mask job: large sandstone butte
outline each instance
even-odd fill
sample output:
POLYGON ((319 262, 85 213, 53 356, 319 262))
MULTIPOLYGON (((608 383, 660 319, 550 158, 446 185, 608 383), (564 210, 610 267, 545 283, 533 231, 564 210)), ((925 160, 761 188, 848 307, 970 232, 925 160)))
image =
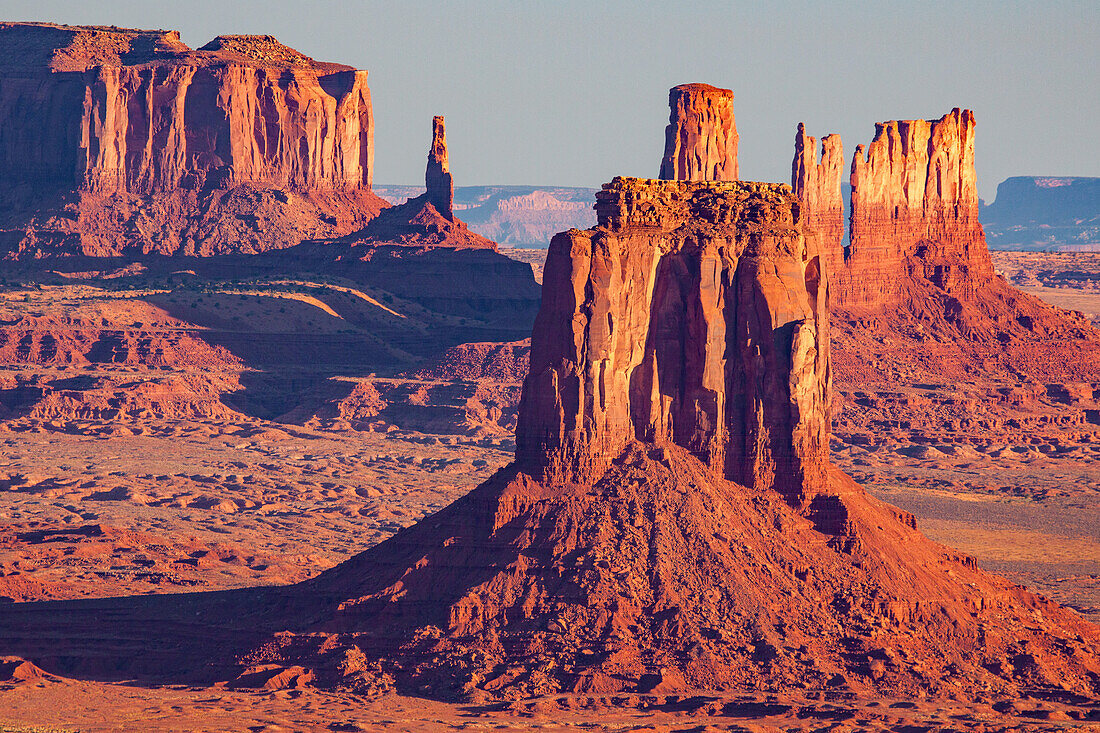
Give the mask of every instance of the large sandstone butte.
POLYGON ((0 244, 8 258, 73 254, 115 256, 123 253, 190 254, 251 253, 294 245, 304 239, 345 234, 361 227, 386 204, 370 193, 373 158, 373 118, 366 72, 337 64, 317 62, 267 36, 220 36, 196 51, 181 43, 178 32, 24 23, 0 23, 0 171, 4 204, 0 214, 0 244))
POLYGON ((839 137, 831 134, 818 142, 798 126, 791 183, 801 202, 808 237, 819 243, 831 285, 831 303, 838 339, 836 373, 838 381, 867 382, 879 375, 886 380, 927 378, 934 374, 955 378, 968 372, 1015 377, 1024 374, 1040 379, 1100 379, 1100 335, 1078 316, 1054 308, 1015 289, 995 273, 979 219, 974 166, 975 120, 971 111, 955 109, 938 120, 907 120, 878 123, 872 143, 858 146, 851 165, 850 245, 845 247, 841 193, 842 149, 839 137), (893 372, 880 369, 884 363, 894 364, 893 372))
POLYGON ((546 272, 542 311, 533 334, 516 461, 454 504, 310 581, 291 587, 53 604, 15 604, 0 616, 5 653, 18 654, 50 671, 158 681, 209 682, 236 678, 235 685, 319 684, 368 693, 393 688, 434 696, 518 698, 561 692, 674 694, 731 688, 756 695, 803 690, 809 695, 858 695, 873 689, 888 696, 982 699, 1100 695, 1100 630, 1053 603, 976 568, 973 561, 923 538, 910 514, 879 502, 827 462, 824 412, 829 370, 826 282, 813 239, 805 237, 800 203, 787 185, 615 179, 598 199, 598 227, 555 237, 546 272))
POLYGON ((323 683, 369 692, 394 685, 428 694, 519 698, 558 692, 667 692, 737 688, 764 691, 804 689, 947 697, 1100 694, 1100 631, 1069 611, 976 568, 974 562, 922 537, 911 515, 877 501, 827 461, 825 406, 829 374, 826 280, 803 226, 798 198, 781 184, 673 182, 616 178, 598 198, 599 226, 555 237, 547 265, 542 309, 532 336, 532 370, 524 386, 516 461, 453 505, 293 590, 267 607, 298 619, 297 633, 279 633, 242 658, 253 665, 242 680, 286 666, 323 683))
POLYGON ((738 181, 738 138, 733 108, 733 94, 731 90, 700 83, 691 83, 673 87, 669 93, 670 119, 666 131, 665 150, 658 177, 665 180, 712 181, 738 181))
POLYGON ((597 474, 633 440, 681 445, 727 478, 758 489, 776 488, 798 498, 823 483, 828 445, 826 403, 829 387, 826 292, 817 251, 807 249, 790 194, 771 184, 659 182, 617 178, 597 195, 598 228, 559 234, 552 243, 545 267, 542 308, 536 320, 529 375, 517 435, 517 455, 521 461, 587 473, 589 462, 597 474))
POLYGON ((839 138, 831 135, 822 140, 822 161, 816 162, 815 142, 800 125, 791 180, 807 209, 807 217, 822 233, 829 262, 838 265, 834 270, 838 306, 892 305, 909 298, 905 285, 910 276, 927 280, 953 296, 970 300, 975 291, 993 279, 993 270, 978 217, 978 201, 974 163, 974 117, 971 111, 956 108, 938 120, 902 120, 877 124, 874 140, 867 147, 857 146, 851 168, 850 248, 845 252, 841 241, 844 231, 839 197, 842 148, 839 138))

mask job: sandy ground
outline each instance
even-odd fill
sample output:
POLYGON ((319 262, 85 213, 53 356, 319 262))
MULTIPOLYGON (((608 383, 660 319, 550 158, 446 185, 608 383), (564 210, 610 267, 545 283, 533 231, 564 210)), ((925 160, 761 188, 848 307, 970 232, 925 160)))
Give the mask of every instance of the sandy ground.
POLYGON ((1100 622, 1100 446, 1088 447, 1063 458, 1049 457, 1026 446, 1000 447, 983 451, 944 446, 944 452, 929 446, 899 444, 892 446, 847 446, 834 444, 834 461, 877 497, 914 513, 920 530, 932 539, 974 556, 980 567, 1007 577, 1075 610, 1095 622, 1100 622))
POLYGON ((1100 326, 1100 252, 1077 252, 1055 253, 995 251, 991 253, 995 267, 1020 289, 1058 307, 1082 312, 1100 326))
MULTIPOLYGON (((0 471, 9 477, 0 495, 0 518, 7 541, 0 553, 4 583, 49 598, 172 592, 291 582, 312 575, 448 503, 509 459, 508 448, 454 436, 326 430, 244 419, 240 423, 145 425, 146 435, 86 435, 8 422, 0 471)), ((311 690, 240 690, 73 680, 45 675, 0 682, 0 731, 437 731, 460 730, 628 731, 861 731, 1078 730, 1100 714, 1094 703, 1023 699, 999 710, 974 700, 955 703, 864 699, 822 700, 707 694, 646 702, 559 697, 494 708, 392 696, 373 699, 311 690)), ((1045 456, 1027 463, 981 452, 937 455, 905 445, 875 449, 837 444, 833 456, 880 497, 914 512, 926 534, 976 557, 982 567, 999 572, 1095 618, 1100 617, 1100 456, 1091 452, 1061 461, 1045 456), (1035 498, 1034 486, 1079 483, 1073 498, 1035 498)))
POLYGON ((91 435, 49 431, 0 433, 0 594, 20 600, 133 594, 294 582, 307 578, 441 508, 485 478, 509 457, 502 449, 459 437, 312 430, 295 426, 175 424, 158 428, 146 426, 147 435, 91 435))
POLYGON ((3 690, 0 731, 25 733, 135 731, 277 732, 302 731, 512 731, 539 730, 548 733, 589 731, 671 733, 707 733, 719 731, 895 731, 941 733, 952 731, 1099 731, 1098 709, 1029 699, 1008 705, 893 700, 850 696, 792 698, 763 695, 726 695, 710 693, 676 696, 556 697, 535 699, 499 707, 443 703, 394 695, 372 699, 307 690, 253 691, 184 687, 150 688, 54 679, 8 686, 3 690))
POLYGON ((1062 288, 1034 287, 1024 287, 1020 289, 1053 305, 1069 310, 1080 311, 1095 322, 1100 321, 1100 290, 1093 292, 1084 292, 1062 288))

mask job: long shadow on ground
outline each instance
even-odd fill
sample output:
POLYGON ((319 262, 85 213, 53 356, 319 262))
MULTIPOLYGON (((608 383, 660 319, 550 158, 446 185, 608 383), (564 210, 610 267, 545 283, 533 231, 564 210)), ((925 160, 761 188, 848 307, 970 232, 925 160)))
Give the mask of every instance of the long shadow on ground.
POLYGON ((273 632, 285 629, 286 620, 318 611, 316 602, 308 605, 289 588, 267 587, 211 592, 10 604, 0 609, 0 655, 15 655, 32 661, 45 671, 70 677, 108 681, 130 680, 151 684, 201 684, 234 678, 240 670, 235 658, 254 648, 273 632))

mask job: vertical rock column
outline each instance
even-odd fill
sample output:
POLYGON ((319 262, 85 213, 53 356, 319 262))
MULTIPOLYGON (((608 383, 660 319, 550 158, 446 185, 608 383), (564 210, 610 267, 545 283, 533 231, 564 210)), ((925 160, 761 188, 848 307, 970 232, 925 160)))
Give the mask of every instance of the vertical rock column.
POLYGON ((738 141, 733 108, 733 94, 731 90, 718 88, 707 84, 691 83, 672 88, 669 94, 670 120, 666 130, 666 143, 659 178, 666 180, 712 181, 738 181, 738 168, 737 155, 738 141))
POLYGON ((801 212, 806 238, 816 238, 816 248, 822 253, 834 294, 843 286, 837 279, 844 270, 843 242, 845 231, 841 186, 844 167, 843 149, 840 137, 834 134, 825 136, 820 142, 820 161, 818 157, 818 140, 806 134, 804 124, 800 123, 795 138, 795 152, 792 167, 792 189, 801 202, 801 212))
POLYGON ((428 155, 425 182, 428 200, 440 214, 447 219, 453 221, 453 200, 454 188, 452 175, 449 173, 444 120, 444 116, 434 116, 433 121, 433 135, 432 144, 428 155))

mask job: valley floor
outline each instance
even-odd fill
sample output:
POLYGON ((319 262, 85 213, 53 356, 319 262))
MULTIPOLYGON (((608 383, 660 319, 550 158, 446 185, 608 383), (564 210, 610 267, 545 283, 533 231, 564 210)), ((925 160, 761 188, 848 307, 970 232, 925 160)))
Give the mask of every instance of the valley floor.
MULTIPOLYGON (((289 338, 323 328, 334 344, 366 342, 327 313, 323 288, 311 286, 294 297, 211 293, 88 295, 85 284, 42 298, 39 290, 10 290, 2 306, 8 337, 0 384, 0 602, 200 591, 291 583, 310 577, 449 504, 510 460, 518 384, 337 373, 323 365, 310 374, 308 361, 283 370, 270 366, 277 354, 255 367, 244 336, 223 346, 188 346, 211 326, 185 321, 191 314, 245 323, 292 315, 289 338), (79 322, 66 323, 46 307, 68 293, 81 307, 66 306, 79 322), (112 338, 115 357, 97 357, 94 348, 112 338), (150 330, 172 338, 142 343, 150 330)), ((1062 730, 1100 720, 1096 701, 1027 699, 991 707, 989 701, 892 701, 823 692, 814 699, 728 692, 666 698, 551 698, 495 707, 441 703, 395 696, 372 699, 307 690, 156 687, 67 679, 12 660, 0 662, 0 731, 214 730, 464 730, 485 729, 710 731, 715 730, 1062 730)), ((868 419, 844 424, 833 441, 833 461, 879 497, 912 512, 926 535, 975 557, 980 564, 1100 622, 1100 452, 1093 422, 1078 420, 1071 439, 1054 423, 1039 431, 1002 431, 1000 438, 963 444, 900 431, 867 442, 865 434, 890 416, 895 394, 847 391, 844 408, 868 419)), ((1055 385, 1020 403, 1031 418, 1087 411, 1095 394, 1073 397, 1076 386, 1055 385)), ((370 294, 372 310, 386 294, 370 294)))
POLYGON ((510 731, 537 730, 547 733, 685 733, 811 731, 899 731, 924 733, 1026 731, 1033 733, 1100 730, 1100 708, 1031 699, 1005 704, 895 700, 854 696, 822 695, 812 698, 743 694, 703 693, 682 696, 550 697, 499 706, 443 703, 394 695, 374 699, 308 690, 255 691, 184 687, 148 688, 54 678, 18 685, 1 692, 0 731, 15 733, 106 733, 110 731, 179 731, 281 733, 292 731, 380 731, 419 733, 490 730, 510 731))

